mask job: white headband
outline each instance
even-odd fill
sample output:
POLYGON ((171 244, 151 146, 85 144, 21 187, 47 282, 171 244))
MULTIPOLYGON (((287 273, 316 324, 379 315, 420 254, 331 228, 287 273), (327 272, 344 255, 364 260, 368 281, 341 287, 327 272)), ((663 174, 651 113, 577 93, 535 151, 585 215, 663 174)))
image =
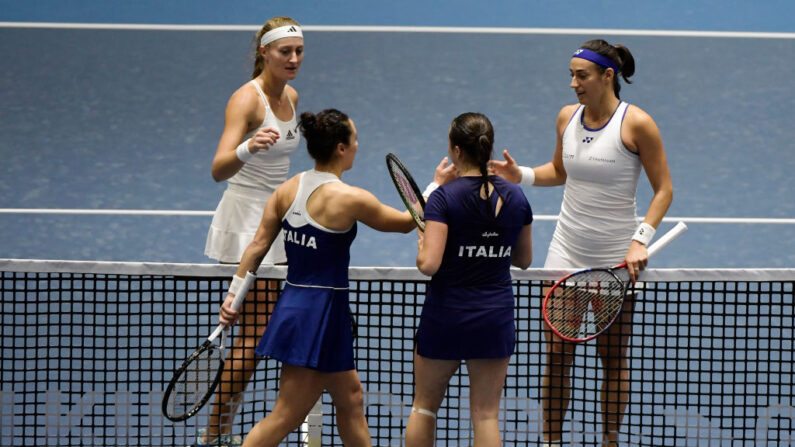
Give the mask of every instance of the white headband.
POLYGON ((261 38, 260 45, 264 46, 276 40, 283 39, 281 38, 296 37, 303 38, 301 27, 297 25, 288 25, 286 26, 279 27, 265 33, 261 38))

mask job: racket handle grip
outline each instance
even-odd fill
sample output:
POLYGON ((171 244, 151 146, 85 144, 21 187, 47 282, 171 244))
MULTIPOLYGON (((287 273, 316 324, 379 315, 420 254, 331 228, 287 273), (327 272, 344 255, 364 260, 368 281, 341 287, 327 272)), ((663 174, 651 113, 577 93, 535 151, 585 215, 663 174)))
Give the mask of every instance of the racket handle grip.
POLYGON ((681 221, 676 224, 676 226, 667 232, 648 248, 648 257, 651 257, 687 230, 687 225, 681 221))
POLYGON ((234 299, 231 305, 232 309, 236 311, 239 310, 242 305, 243 300, 247 294, 251 286, 256 279, 256 275, 250 272, 246 272, 244 280, 238 289, 234 299))
POLYGON ((221 323, 220 323, 208 338, 209 341, 212 341, 216 339, 223 331, 226 326, 225 324, 221 323))

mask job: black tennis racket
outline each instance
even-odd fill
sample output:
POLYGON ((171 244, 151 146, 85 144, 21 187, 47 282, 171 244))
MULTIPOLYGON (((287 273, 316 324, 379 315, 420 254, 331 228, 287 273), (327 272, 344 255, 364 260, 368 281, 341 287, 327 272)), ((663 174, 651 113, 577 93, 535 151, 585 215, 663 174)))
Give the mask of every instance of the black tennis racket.
MULTIPOLYGON (((165 391, 162 403, 163 414, 172 421, 177 422, 186 420, 198 413, 209 400, 219 383, 223 372, 226 354, 226 324, 220 323, 208 338, 181 365, 175 372, 165 391), (219 345, 214 343, 220 334, 221 338, 219 345)), ((248 271, 246 277, 236 293, 231 307, 237 311, 241 306, 244 298, 256 277, 248 271)))
MULTIPOLYGON (((589 268, 572 273, 557 281, 547 293, 542 306, 542 314, 550 329, 562 339, 571 342, 583 342, 593 339, 608 329, 620 314, 630 283, 630 279, 626 262, 610 268, 589 268)), ((649 258, 685 231, 687 227, 684 222, 680 222, 648 248, 649 258)))
POLYGON ((386 162, 389 173, 398 192, 402 200, 415 221, 419 229, 423 232, 425 227, 424 216, 425 201, 419 188, 408 170, 394 153, 389 153, 386 157, 386 162))

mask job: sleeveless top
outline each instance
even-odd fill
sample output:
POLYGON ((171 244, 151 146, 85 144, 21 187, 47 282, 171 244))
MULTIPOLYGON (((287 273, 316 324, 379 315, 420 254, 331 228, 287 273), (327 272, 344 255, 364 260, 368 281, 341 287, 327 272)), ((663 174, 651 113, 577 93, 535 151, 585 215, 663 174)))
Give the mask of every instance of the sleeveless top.
POLYGON ((323 184, 341 181, 334 174, 310 170, 302 173, 295 199, 281 222, 284 235, 284 243, 288 261, 287 283, 297 287, 338 288, 346 289, 348 285, 348 270, 350 259, 350 247, 357 233, 356 222, 348 230, 340 231, 326 228, 314 221, 306 210, 307 201, 313 192, 323 184))
POLYGON ((562 136, 562 153, 563 163, 567 176, 560 214, 550 249, 570 261, 572 265, 566 266, 554 265, 545 267, 594 267, 616 264, 623 259, 637 225, 636 206, 636 194, 639 175, 642 168, 639 155, 630 151, 621 141, 621 126, 628 107, 627 102, 621 102, 607 124, 598 129, 590 129, 583 124, 584 105, 580 105, 571 118, 562 136))
POLYGON ((269 126, 278 129, 280 137, 276 142, 266 150, 259 150, 235 175, 228 179, 229 189, 242 188, 252 188, 272 193, 277 187, 287 179, 289 168, 289 155, 295 151, 299 144, 300 136, 294 104, 290 103, 293 113, 292 118, 288 121, 282 121, 277 118, 271 109, 264 93, 256 81, 252 80, 251 82, 255 87, 266 109, 264 121, 257 128, 246 134, 245 139, 251 138, 259 128, 269 126))

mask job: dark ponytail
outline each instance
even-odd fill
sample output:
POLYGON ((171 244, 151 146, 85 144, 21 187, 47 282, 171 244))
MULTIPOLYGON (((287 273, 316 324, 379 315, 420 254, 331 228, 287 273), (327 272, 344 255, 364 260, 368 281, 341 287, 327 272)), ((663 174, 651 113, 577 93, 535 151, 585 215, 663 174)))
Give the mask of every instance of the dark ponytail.
POLYGON ((454 146, 458 146, 462 151, 467 161, 479 167, 484 188, 486 192, 486 198, 488 201, 488 172, 487 165, 492 156, 494 137, 494 132, 492 124, 485 115, 478 113, 464 113, 455 118, 452 123, 449 134, 450 143, 454 146))
MULTIPOLYGON (((612 60, 619 68, 619 72, 615 74, 613 84, 615 96, 620 99, 619 95, 621 87, 619 80, 619 73, 627 84, 633 83, 628 79, 635 74, 635 63, 634 58, 628 48, 622 44, 611 45, 603 39, 594 39, 584 43, 581 47, 595 52, 612 60)), ((607 68, 597 65, 603 73, 607 68)))

